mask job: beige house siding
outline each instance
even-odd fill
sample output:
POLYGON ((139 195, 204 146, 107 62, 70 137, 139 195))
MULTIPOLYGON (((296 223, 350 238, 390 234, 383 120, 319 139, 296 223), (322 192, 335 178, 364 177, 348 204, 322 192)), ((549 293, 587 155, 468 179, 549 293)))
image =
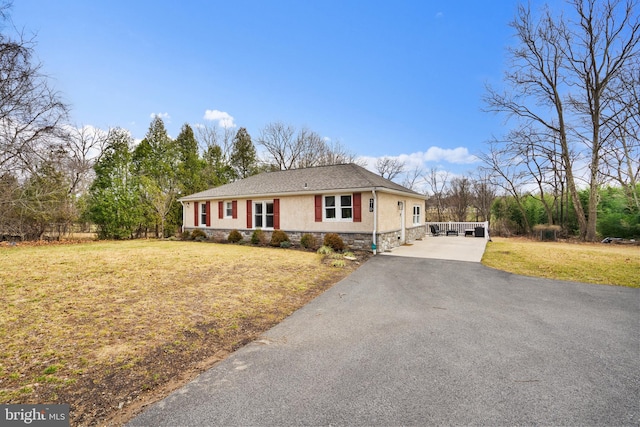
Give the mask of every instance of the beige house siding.
MULTIPOLYGON (((368 211, 370 192, 361 192, 361 222, 355 222, 352 220, 324 220, 321 222, 315 222, 315 195, 305 195, 285 197, 280 197, 280 224, 282 229, 298 232, 351 232, 356 233, 371 232, 373 228, 373 214, 368 211)), ((354 193, 345 191, 338 193, 325 193, 320 195, 351 195, 354 193)))
POLYGON ((417 205, 420 206, 420 220, 421 224, 425 224, 424 209, 425 203, 423 199, 407 197, 403 195, 399 195, 386 193, 377 193, 378 197, 378 205, 379 209, 378 218, 378 232, 387 232, 401 229, 402 221, 402 212, 397 203, 402 201, 404 212, 404 223, 405 229, 414 227, 413 220, 413 206, 417 205))
MULTIPOLYGON (((326 233, 338 233, 348 245, 355 249, 371 249, 373 240, 374 212, 370 212, 370 199, 374 199, 372 191, 361 191, 361 221, 345 220, 325 220, 317 222, 315 216, 315 194, 309 194, 274 197, 263 197, 216 200, 210 200, 210 225, 201 224, 201 204, 207 201, 187 201, 183 203, 184 230, 194 230, 194 205, 198 205, 198 228, 202 229, 211 237, 217 239, 225 239, 229 232, 235 229, 241 231, 245 238, 249 238, 256 225, 252 216, 252 228, 247 228, 247 200, 251 200, 252 204, 259 201, 272 201, 279 198, 279 216, 280 228, 289 234, 290 238, 295 242, 305 233, 311 233, 321 240, 326 233), (218 201, 226 202, 237 201, 237 218, 226 218, 226 203, 223 203, 223 218, 219 218, 218 201)), ((404 241, 411 241, 425 236, 424 199, 403 194, 398 194, 376 191, 377 205, 376 238, 378 251, 388 250, 402 243, 402 211, 397 202, 402 202, 404 210, 404 241), (413 224, 413 205, 420 205, 421 225, 413 224)), ((320 196, 353 194, 352 191, 319 193, 320 196)), ((256 213, 252 206, 252 214, 256 213)))

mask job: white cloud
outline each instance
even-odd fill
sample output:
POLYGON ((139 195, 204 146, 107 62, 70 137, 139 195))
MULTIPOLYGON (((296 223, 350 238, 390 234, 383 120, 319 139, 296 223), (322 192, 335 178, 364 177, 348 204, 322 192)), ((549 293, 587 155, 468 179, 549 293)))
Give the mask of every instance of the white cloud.
MULTIPOLYGON (((358 157, 357 161, 372 172, 377 173, 375 165, 378 160, 385 157, 398 160, 404 163, 404 173, 394 179, 396 182, 402 184, 405 179, 412 175, 412 171, 416 169, 426 171, 435 166, 439 170, 444 174, 448 174, 449 179, 459 174, 446 170, 450 168, 447 166, 444 170, 442 165, 433 165, 435 164, 448 163, 452 165, 466 165, 479 162, 477 157, 469 153, 468 148, 460 147, 453 149, 445 149, 433 146, 429 148, 426 152, 416 152, 408 154, 402 154, 395 156, 386 156, 374 157, 364 156, 358 157)), ((414 190, 423 193, 427 192, 426 184, 423 178, 414 183, 414 190)), ((458 169, 452 166, 453 169, 458 169)))
POLYGON ((163 120, 168 120, 170 119, 170 115, 166 112, 164 113, 152 113, 150 114, 150 118, 153 119, 156 117, 158 117, 162 119, 163 120))
POLYGON ((462 147, 458 147, 454 149, 445 149, 434 146, 431 147, 423 154, 425 162, 439 162, 443 161, 454 164, 469 164, 478 162, 480 160, 474 155, 470 154, 467 148, 462 147))
POLYGON ((234 122, 234 118, 226 112, 221 111, 217 110, 206 110, 203 119, 210 121, 217 121, 219 126, 226 128, 234 128, 237 126, 234 122))
POLYGON ((432 146, 425 152, 416 152, 409 154, 402 154, 395 156, 386 156, 374 157, 362 156, 357 159, 365 164, 368 169, 374 170, 376 161, 382 157, 386 157, 399 160, 405 163, 407 169, 411 169, 415 167, 427 167, 426 163, 438 163, 445 162, 453 164, 465 165, 479 162, 478 157, 469 153, 468 148, 460 147, 453 149, 444 149, 436 146, 432 146))
POLYGON ((437 12, 435 16, 438 20, 439 19, 444 17, 444 13, 442 12, 437 12))

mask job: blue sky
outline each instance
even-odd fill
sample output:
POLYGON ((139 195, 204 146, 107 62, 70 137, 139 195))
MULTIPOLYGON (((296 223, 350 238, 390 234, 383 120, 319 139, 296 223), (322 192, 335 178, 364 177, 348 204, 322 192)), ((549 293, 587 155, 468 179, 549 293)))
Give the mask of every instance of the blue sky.
POLYGON ((250 1, 140 1, 15 0, 12 15, 15 25, 37 34, 37 52, 46 72, 72 108, 72 120, 75 125, 90 125, 104 129, 117 126, 129 129, 135 138, 144 138, 153 114, 161 114, 171 137, 176 137, 182 124, 219 123, 204 118, 209 109, 209 118, 227 115, 233 126, 246 127, 255 141, 266 124, 277 121, 309 128, 364 157, 396 156, 427 169, 434 167, 458 173, 474 170, 473 156, 492 135, 504 134, 503 119, 481 111, 485 83, 499 84, 505 67, 505 48, 514 41, 508 24, 515 14, 517 2, 509 0, 491 1, 350 1, 346 0, 250 1))

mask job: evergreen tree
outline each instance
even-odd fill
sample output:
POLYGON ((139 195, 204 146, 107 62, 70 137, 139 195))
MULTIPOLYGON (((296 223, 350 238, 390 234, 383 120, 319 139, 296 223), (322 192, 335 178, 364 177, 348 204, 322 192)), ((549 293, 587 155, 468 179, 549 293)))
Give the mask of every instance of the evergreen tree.
POLYGON ((206 165, 205 161, 199 156, 198 148, 198 144, 193 131, 190 125, 184 124, 179 135, 175 141, 179 156, 178 173, 178 178, 181 195, 186 195, 205 190, 207 188, 204 182, 203 172, 206 165))
POLYGON ((96 175, 95 179, 90 188, 87 206, 89 219, 97 225, 99 238, 108 239, 122 239, 132 237, 135 229, 141 221, 140 194, 139 182, 133 170, 131 147, 133 141, 128 131, 121 129, 115 129, 110 135, 105 149, 102 156, 94 168, 96 175))
POLYGON ((133 159, 140 182, 144 211, 143 228, 154 227, 156 237, 164 237, 168 217, 180 191, 179 180, 179 152, 177 144, 168 136, 162 119, 155 116, 144 139, 134 150, 133 159))
POLYGON ((255 147, 251 141, 251 137, 245 128, 241 127, 237 132, 233 140, 231 156, 230 157, 230 163, 235 173, 237 178, 245 178, 258 172, 257 156, 255 147))
POLYGON ((205 165, 204 172, 205 188, 215 187, 226 184, 233 181, 236 177, 236 173, 226 158, 221 147, 218 145, 210 145, 204 153, 204 159, 205 165))

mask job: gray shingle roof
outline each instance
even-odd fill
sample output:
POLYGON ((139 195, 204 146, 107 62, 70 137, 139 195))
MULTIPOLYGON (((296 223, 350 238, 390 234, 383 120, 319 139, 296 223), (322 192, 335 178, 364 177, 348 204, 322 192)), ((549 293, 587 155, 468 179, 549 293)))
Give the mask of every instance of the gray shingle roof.
POLYGON ((289 193, 314 193, 339 190, 378 189, 402 192, 415 196, 424 197, 420 194, 382 177, 358 165, 352 163, 346 164, 269 172, 259 174, 224 185, 183 197, 181 201, 211 199, 227 197, 235 197, 273 195, 281 195, 289 193))

